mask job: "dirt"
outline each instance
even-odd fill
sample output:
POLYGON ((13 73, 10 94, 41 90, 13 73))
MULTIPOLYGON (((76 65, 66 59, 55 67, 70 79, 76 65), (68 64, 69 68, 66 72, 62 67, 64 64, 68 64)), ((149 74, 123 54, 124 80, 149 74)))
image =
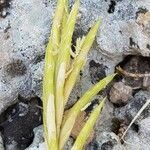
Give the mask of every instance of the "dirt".
POLYGON ((34 98, 29 101, 24 100, 20 98, 19 97, 19 101, 17 103, 10 107, 4 112, 0 115, 0 127, 5 148, 7 150, 15 149, 16 150, 23 150, 29 146, 31 144, 34 137, 33 129, 43 123, 42 122, 41 109, 38 107, 41 106, 41 100, 37 98, 34 98))
POLYGON ((105 71, 107 68, 107 66, 102 65, 104 64, 97 63, 93 60, 92 59, 89 63, 89 68, 91 79, 91 81, 94 85, 96 83, 105 77, 106 77, 106 72, 105 71))
POLYGON ((7 10, 10 6, 10 0, 0 0, 0 18, 4 18, 9 14, 7 10))

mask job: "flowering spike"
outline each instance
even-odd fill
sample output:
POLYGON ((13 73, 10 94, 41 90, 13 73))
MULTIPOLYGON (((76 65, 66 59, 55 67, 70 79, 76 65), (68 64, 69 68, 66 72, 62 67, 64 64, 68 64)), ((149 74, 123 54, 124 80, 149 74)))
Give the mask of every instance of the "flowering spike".
POLYGON ((56 65, 56 85, 55 89, 56 89, 55 93, 56 103, 55 102, 56 110, 56 118, 57 130, 57 134, 59 137, 59 133, 62 120, 64 108, 64 91, 65 77, 67 69, 68 62, 70 61, 70 50, 72 37, 74 29, 77 16, 79 5, 79 1, 77 1, 74 5, 68 17, 68 19, 66 24, 64 28, 62 33, 60 46, 59 51, 59 53, 56 65))
MULTIPOLYGON (((81 49, 79 54, 78 55, 75 59, 73 63, 74 68, 73 69, 73 70, 68 77, 65 84, 65 97, 64 102, 65 100, 64 104, 66 104, 68 100, 70 94, 75 84, 77 78, 79 74, 85 63, 85 61, 87 57, 87 55, 92 45, 96 35, 99 28, 100 22, 100 20, 96 22, 94 26, 93 26, 89 32, 85 38, 84 36, 84 40, 83 38, 80 43, 82 43, 81 49)), ((77 39, 77 41, 77 45, 79 42, 77 39)), ((77 46, 78 49, 78 45, 77 46)))

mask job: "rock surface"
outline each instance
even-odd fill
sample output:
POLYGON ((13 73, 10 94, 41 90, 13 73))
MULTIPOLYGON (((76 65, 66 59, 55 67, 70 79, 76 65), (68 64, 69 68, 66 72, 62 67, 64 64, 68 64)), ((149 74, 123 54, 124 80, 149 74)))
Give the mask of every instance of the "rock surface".
POLYGON ((43 135, 43 128, 44 127, 40 126, 34 129, 34 136, 35 136, 33 141, 31 145, 26 149, 24 150, 45 150, 45 145, 43 135))
POLYGON ((15 101, 19 94, 25 98, 29 98, 34 95, 40 96, 41 91, 41 86, 43 67, 43 63, 45 48, 45 44, 49 35, 51 19, 53 14, 53 2, 50 2, 47 6, 43 1, 37 0, 30 1, 30 0, 25 1, 21 1, 13 0, 10 5, 12 6, 8 9, 9 13, 5 18, 0 18, 0 63, 1 61, 0 68, 0 113, 15 101))
POLYGON ((133 97, 132 96, 132 89, 131 87, 126 85, 122 82, 117 82, 112 86, 109 96, 110 94, 110 101, 115 104, 126 104, 128 102, 129 98, 133 97))
MULTIPOLYGON (((56 0, 14 0, 10 1, 4 0, 6 5, 0 5, 0 113, 1 113, 17 101, 18 95, 20 95, 25 98, 29 99, 34 96, 39 96, 41 99, 42 79, 43 69, 45 49, 48 39, 53 15, 56 4, 56 0)), ((150 9, 150 0, 138 0, 134 1, 128 0, 125 1, 121 0, 81 0, 81 4, 75 34, 75 38, 85 34, 96 20, 100 17, 102 18, 102 24, 92 49, 88 57, 87 63, 83 71, 82 71, 78 82, 72 93, 68 106, 69 107, 91 86, 108 74, 114 72, 116 64, 123 60, 123 57, 127 55, 135 55, 150 56, 150 19, 149 15, 150 9)), ((98 150, 101 146, 100 143, 101 137, 98 135, 105 131, 111 132, 111 125, 105 125, 111 122, 109 119, 113 117, 114 106, 108 103, 109 112, 105 111, 102 117, 102 126, 104 131, 99 131, 100 126, 96 126, 97 135, 96 136, 96 140, 98 144, 98 150)), ((117 116, 124 117, 126 110, 120 109, 123 111, 117 116)), ((131 119, 136 113, 134 110, 131 114, 131 119)), ((98 94, 97 99, 102 98, 98 94)), ((139 100, 139 104, 143 103, 139 100)), ((149 94, 147 98, 150 98, 149 94)), ((139 136, 136 133, 135 136, 139 136)), ((128 105, 128 110, 130 109, 128 105)))
MULTIPOLYGON (((146 91, 139 91, 139 92, 135 94, 135 95, 131 100, 130 98, 130 102, 125 106, 121 108, 116 108, 115 110, 115 114, 118 118, 123 119, 128 119, 126 120, 130 121, 135 117, 138 112, 150 97, 150 93, 146 91)), ((150 106, 147 106, 147 107, 140 116, 137 120, 137 122, 139 122, 144 119, 148 117, 150 114, 150 106)))
MULTIPOLYGON (((54 12, 54 8, 56 4, 55 0, 50 1, 46 0, 20 1, 14 0, 9 3, 10 7, 6 8, 8 13, 5 18, 0 18, 0 41, 1 45, 0 50, 0 71, 0 112, 1 112, 14 102, 19 94, 25 97, 30 97, 34 95, 41 96, 41 86, 43 67, 43 63, 45 48, 50 31, 50 25, 52 22, 52 17, 54 12)), ((121 61, 123 55, 132 54, 140 54, 144 56, 149 56, 150 52, 149 47, 150 43, 149 24, 149 20, 150 0, 144 0, 132 1, 128 0, 124 1, 120 0, 115 1, 109 0, 81 0, 80 13, 77 25, 76 35, 80 36, 86 33, 90 26, 100 17, 102 17, 102 24, 92 51, 89 55, 90 60, 93 60, 101 65, 102 69, 107 73, 105 74, 113 72, 115 65, 121 61)), ((89 72, 85 72, 83 76, 83 81, 91 78, 85 77, 89 72)), ((86 71, 89 68, 87 63, 86 71)), ((91 84, 88 81, 87 84, 91 84)), ((84 90, 84 87, 80 88, 84 90)))
POLYGON ((0 150, 4 150, 3 141, 0 133, 0 150))

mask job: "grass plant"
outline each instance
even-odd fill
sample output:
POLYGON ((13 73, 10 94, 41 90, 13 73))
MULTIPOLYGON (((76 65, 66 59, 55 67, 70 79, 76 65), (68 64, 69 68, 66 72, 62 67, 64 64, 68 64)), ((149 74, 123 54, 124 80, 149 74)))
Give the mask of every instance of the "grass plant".
MULTIPOLYGON (((79 6, 80 5, 79 0, 76 0, 70 12, 68 6, 68 0, 58 0, 56 9, 51 30, 51 34, 46 50, 45 59, 45 63, 43 81, 43 116, 44 132, 47 150, 62 150, 71 133, 73 126, 78 115, 81 111, 92 99, 100 90, 104 89, 113 78, 115 74, 107 76, 107 77, 100 81, 86 92, 83 95, 74 105, 69 111, 65 117, 64 115, 64 109, 68 101, 69 97, 78 77, 80 72, 84 66, 89 51, 92 45, 95 38, 100 25, 100 20, 97 21, 91 28, 87 35, 77 39, 76 41, 75 52, 72 51, 72 40, 76 22, 78 14, 79 6), (75 57, 71 62, 71 56, 75 57)), ((82 149, 89 135, 89 134, 95 123, 104 104, 104 99, 95 109, 94 109, 89 118, 87 122, 81 131, 74 144, 71 150, 78 150, 82 149)))

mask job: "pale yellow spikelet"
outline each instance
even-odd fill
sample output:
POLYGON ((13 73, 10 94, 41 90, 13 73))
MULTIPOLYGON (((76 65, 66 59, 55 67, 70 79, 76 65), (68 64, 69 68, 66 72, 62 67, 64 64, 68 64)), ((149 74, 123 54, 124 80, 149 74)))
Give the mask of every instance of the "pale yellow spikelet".
POLYGON ((72 37, 76 20, 79 7, 79 1, 77 1, 74 5, 69 15, 66 23, 62 32, 61 41, 59 49, 58 59, 57 60, 55 73, 56 77, 56 89, 55 93, 56 103, 55 102, 56 110, 56 120, 57 130, 57 134, 59 137, 59 133, 62 120, 63 116, 64 106, 64 91, 65 77, 67 69, 68 62, 70 61, 70 55, 69 51, 71 46, 72 37))
POLYGON ((102 80, 100 81, 86 92, 85 93, 74 105, 69 111, 63 122, 61 130, 60 135, 59 145, 61 149, 62 149, 65 143, 68 139, 72 129, 75 122, 76 118, 81 110, 90 102, 92 101, 92 99, 96 94, 107 86, 109 82, 111 82, 114 77, 117 74, 112 74, 114 75, 110 75, 106 77, 102 80))
MULTIPOLYGON (((51 35, 46 49, 45 58, 45 62, 43 80, 43 98, 42 96, 43 104, 43 118, 44 134, 47 150, 62 150, 66 141, 67 141, 69 137, 77 116, 83 108, 92 101, 92 98, 101 90, 106 87, 108 83, 112 80, 115 74, 108 76, 99 82, 85 93, 69 111, 67 115, 63 117, 65 104, 67 103, 69 96, 74 86, 78 76, 86 61, 87 56, 90 49, 98 31, 100 23, 100 20, 96 22, 94 26, 90 30, 86 37, 78 38, 76 41, 75 52, 72 51, 72 42, 75 25, 79 8, 79 0, 76 0, 70 12, 68 6, 68 0, 58 0, 51 31, 51 35), (71 60, 71 56, 75 57, 71 60)), ((86 124, 81 133, 87 132, 83 138, 84 139, 81 143, 79 142, 82 136, 80 134, 73 148, 75 148, 80 145, 82 148, 85 143, 85 140, 87 137, 97 118, 102 105, 100 105, 94 110, 86 124), (88 123, 91 122, 91 124, 88 123)))
POLYGON ((47 46, 45 57, 44 75, 43 80, 43 122, 45 138, 46 142, 44 143, 48 144, 45 146, 48 147, 49 150, 56 150, 58 149, 56 125, 55 106, 55 100, 54 93, 55 95, 54 83, 55 61, 55 57, 54 55, 55 53, 58 49, 60 41, 60 29, 62 20, 62 16, 64 9, 65 0, 59 0, 57 6, 53 22, 51 33, 51 37, 49 38, 49 42, 47 46), (48 114, 51 113, 50 115, 48 114))
MULTIPOLYGON (((55 112, 54 107, 55 109, 54 98, 54 85, 53 87, 54 81, 54 75, 55 65, 53 55, 51 51, 52 51, 52 45, 53 44, 49 43, 46 51, 45 62, 44 78, 43 81, 43 116, 44 130, 45 138, 47 146, 48 147, 50 147, 50 144, 52 149, 56 149, 57 150, 58 147, 57 142, 58 141, 56 137, 56 131, 55 116, 55 112), (49 111, 52 111, 50 119, 49 117, 49 111), (49 126, 49 122, 51 122, 52 126, 49 126)), ((49 150, 51 150, 50 148, 49 150)))
POLYGON ((89 51, 92 45, 96 35, 99 28, 100 22, 100 20, 96 22, 94 26, 93 26, 89 32, 86 37, 85 37, 80 40, 79 38, 77 41, 77 51, 80 51, 78 55, 75 59, 73 63, 74 68, 73 68, 72 72, 71 72, 66 80, 65 87, 65 94, 64 92, 65 96, 64 103, 66 104, 68 100, 70 94, 75 84, 77 78, 80 72, 84 65, 89 51))
POLYGON ((92 112, 85 125, 82 129, 77 138, 72 148, 70 149, 73 150, 82 150, 84 146, 86 143, 86 141, 90 135, 90 134, 93 129, 94 125, 96 122, 100 114, 100 112, 102 109, 104 105, 104 103, 106 99, 107 98, 104 98, 99 105, 95 108, 94 109, 92 112))
POLYGON ((61 33, 60 35, 61 31, 61 27, 63 18, 64 11, 66 0, 58 0, 56 9, 53 21, 51 32, 51 37, 50 37, 52 41, 53 45, 53 51, 58 51, 59 46, 61 38, 61 33))

